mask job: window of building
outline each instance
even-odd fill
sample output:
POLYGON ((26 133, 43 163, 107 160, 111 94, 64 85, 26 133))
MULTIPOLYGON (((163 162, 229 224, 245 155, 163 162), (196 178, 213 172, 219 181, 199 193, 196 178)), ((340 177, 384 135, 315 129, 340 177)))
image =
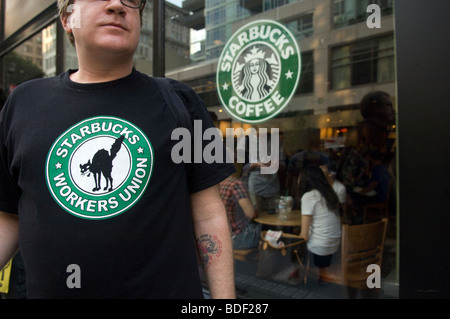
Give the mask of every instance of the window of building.
POLYGON ((313 14, 311 13, 309 14, 303 15, 297 18, 291 19, 285 22, 286 27, 298 38, 305 37, 309 37, 313 35, 313 14))
POLYGON ((302 68, 302 73, 301 77, 296 94, 312 93, 314 90, 314 55, 312 50, 308 52, 303 52, 301 56, 302 68))
POLYGON ((333 26, 337 28, 354 24, 362 22, 366 20, 369 14, 367 12, 367 8, 369 4, 376 4, 380 6, 382 16, 392 14, 393 6, 393 0, 333 0, 332 7, 333 12, 332 14, 333 22, 333 26))
POLYGON ((363 84, 385 82, 394 80, 394 56, 393 35, 358 41, 351 44, 335 47, 331 49, 331 89, 342 89, 363 84))
POLYGON ((289 3, 289 0, 263 0, 263 10, 265 11, 270 10, 283 5, 289 3))

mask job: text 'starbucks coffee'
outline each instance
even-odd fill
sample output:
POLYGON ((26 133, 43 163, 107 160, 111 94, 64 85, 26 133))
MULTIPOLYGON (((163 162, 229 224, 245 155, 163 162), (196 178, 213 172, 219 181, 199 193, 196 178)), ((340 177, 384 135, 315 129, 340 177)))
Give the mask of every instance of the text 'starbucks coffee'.
POLYGON ((299 82, 301 70, 301 59, 300 52, 295 38, 289 30, 278 22, 267 20, 258 20, 250 23, 239 29, 227 43, 222 53, 218 64, 217 75, 217 87, 220 100, 227 112, 237 120, 248 123, 260 123, 272 118, 285 108, 295 93, 299 82))

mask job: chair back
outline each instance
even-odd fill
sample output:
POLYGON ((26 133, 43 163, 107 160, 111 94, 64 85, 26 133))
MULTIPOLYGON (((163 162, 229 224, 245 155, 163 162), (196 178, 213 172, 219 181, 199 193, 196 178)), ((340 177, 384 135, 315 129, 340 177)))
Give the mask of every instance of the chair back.
POLYGON ((342 240, 341 263, 343 282, 346 286, 362 289, 367 288, 366 280, 370 274, 367 271, 367 266, 371 264, 375 264, 381 267, 388 220, 386 217, 377 222, 359 225, 342 225, 342 240))

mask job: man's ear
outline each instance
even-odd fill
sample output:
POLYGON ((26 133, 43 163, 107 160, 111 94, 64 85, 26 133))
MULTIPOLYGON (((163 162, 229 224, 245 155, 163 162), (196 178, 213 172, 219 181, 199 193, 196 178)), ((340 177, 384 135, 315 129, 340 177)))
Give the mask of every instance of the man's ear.
POLYGON ((70 16, 66 14, 66 15, 60 17, 60 20, 63 27, 66 33, 72 33, 72 26, 70 20, 70 16))
POLYGON ((72 4, 67 7, 67 11, 65 14, 61 15, 60 19, 63 26, 63 27, 67 33, 72 33, 73 28, 80 28, 81 26, 81 11, 78 5, 72 4))

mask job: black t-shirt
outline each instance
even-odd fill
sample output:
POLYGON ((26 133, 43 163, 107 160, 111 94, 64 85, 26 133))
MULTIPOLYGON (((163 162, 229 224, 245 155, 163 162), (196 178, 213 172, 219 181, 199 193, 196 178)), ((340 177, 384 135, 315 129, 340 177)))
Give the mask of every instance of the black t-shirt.
MULTIPOLYGON (((70 71, 53 78, 35 80, 25 83, 14 90, 1 113, 0 124, 0 211, 19 215, 20 231, 19 242, 26 269, 28 297, 36 298, 202 298, 190 208, 190 194, 213 186, 234 172, 232 164, 189 164, 188 175, 185 163, 175 164, 171 156, 172 148, 180 141, 171 139, 172 131, 177 128, 177 123, 151 78, 134 70, 128 77, 105 83, 81 84, 70 81, 70 71)), ((185 99, 192 120, 201 119, 203 129, 214 126, 206 107, 192 89, 182 83, 172 80, 173 86, 185 99)))

